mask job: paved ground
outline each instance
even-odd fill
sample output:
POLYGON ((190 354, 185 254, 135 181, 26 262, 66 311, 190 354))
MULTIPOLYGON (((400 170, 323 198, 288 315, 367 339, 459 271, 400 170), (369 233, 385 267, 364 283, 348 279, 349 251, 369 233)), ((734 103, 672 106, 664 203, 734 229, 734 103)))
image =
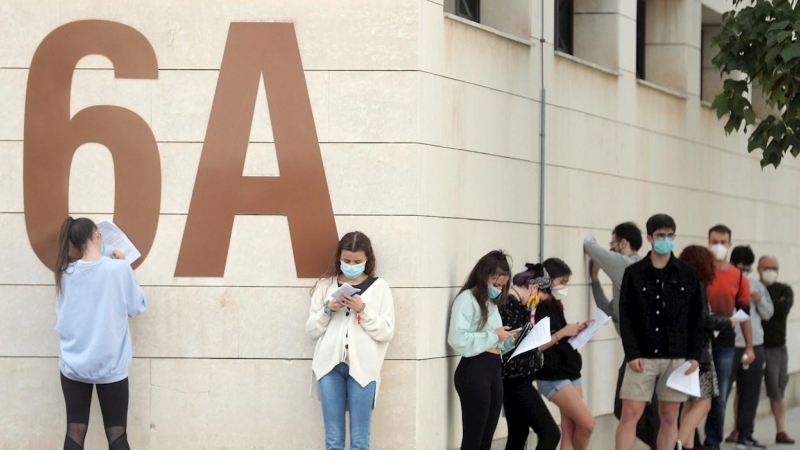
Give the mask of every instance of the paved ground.
MULTIPOLYGON (((794 444, 796 445, 775 444, 775 423, 771 415, 756 422, 754 435, 756 440, 767 446, 769 450, 800 450, 800 443, 794 444)), ((788 430, 788 434, 800 442, 800 408, 792 408, 787 413, 786 423, 788 430)), ((735 444, 726 444, 721 448, 724 450, 730 450, 735 449, 735 444)), ((730 431, 726 429, 726 433, 730 431)))

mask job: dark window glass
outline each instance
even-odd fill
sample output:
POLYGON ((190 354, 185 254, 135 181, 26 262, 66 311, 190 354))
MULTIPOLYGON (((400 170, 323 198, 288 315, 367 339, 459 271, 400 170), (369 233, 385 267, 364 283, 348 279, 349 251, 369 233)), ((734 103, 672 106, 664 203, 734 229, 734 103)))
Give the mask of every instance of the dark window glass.
POLYGON ((480 23, 480 0, 455 0, 456 8, 456 15, 474 22, 480 23))
POLYGON ((646 0, 637 0, 637 24, 636 29, 637 33, 636 46, 636 74, 638 79, 645 79, 645 45, 646 23, 646 0))
POLYGON ((573 0, 556 0, 555 9, 555 50, 569 54, 573 54, 573 0))

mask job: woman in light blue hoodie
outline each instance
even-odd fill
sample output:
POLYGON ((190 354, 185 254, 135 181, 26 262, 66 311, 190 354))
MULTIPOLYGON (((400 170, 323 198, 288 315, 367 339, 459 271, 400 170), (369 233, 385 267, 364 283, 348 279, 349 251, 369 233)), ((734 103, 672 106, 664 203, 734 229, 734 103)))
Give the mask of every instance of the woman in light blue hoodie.
POLYGON ((126 435, 128 400, 128 371, 132 358, 131 342, 128 318, 141 314, 146 308, 146 297, 136 281, 132 269, 120 252, 115 251, 106 256, 102 238, 95 224, 89 219, 68 217, 62 224, 55 270, 57 329, 60 340, 59 365, 67 415, 67 427, 64 450, 82 450, 88 425, 93 386, 96 385, 106 434, 110 450, 130 450, 126 435))

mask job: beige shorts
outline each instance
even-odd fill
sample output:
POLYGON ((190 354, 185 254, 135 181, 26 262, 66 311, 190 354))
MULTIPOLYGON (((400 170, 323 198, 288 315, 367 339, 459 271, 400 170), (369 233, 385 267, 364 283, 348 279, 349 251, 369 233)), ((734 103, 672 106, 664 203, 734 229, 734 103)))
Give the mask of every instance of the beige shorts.
POLYGON ((654 388, 660 401, 669 402, 683 402, 687 400, 687 395, 668 387, 667 382, 669 376, 686 361, 682 359, 643 359, 644 368, 643 372, 637 372, 627 366, 620 393, 620 399, 648 402, 652 400, 654 388))

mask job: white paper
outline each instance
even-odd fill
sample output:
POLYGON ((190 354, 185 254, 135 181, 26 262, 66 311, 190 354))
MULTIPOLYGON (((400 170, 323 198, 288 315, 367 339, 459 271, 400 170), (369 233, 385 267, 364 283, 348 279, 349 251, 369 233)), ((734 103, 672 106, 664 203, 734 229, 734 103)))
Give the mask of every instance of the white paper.
POLYGON ((551 341, 550 324, 550 317, 545 317, 534 326, 517 346, 511 357, 510 356, 509 361, 518 355, 539 347, 551 341))
POLYGON ((360 291, 358 289, 353 287, 347 283, 345 283, 331 294, 331 298, 341 302, 343 299, 344 295, 351 296, 360 291))
POLYGON ((131 264, 140 258, 141 254, 135 246, 127 236, 117 225, 110 221, 106 220, 102 220, 96 223, 98 231, 101 233, 106 249, 106 255, 108 255, 114 250, 120 250, 125 256, 125 261, 131 264))
POLYGON ((719 336, 720 332, 721 331, 713 331, 714 338, 717 338, 719 336))
POLYGON ((734 319, 737 319, 741 321, 748 321, 750 320, 750 316, 742 310, 740 309, 736 311, 736 312, 733 316, 734 319))
POLYGON ((603 326, 611 320, 610 316, 606 315, 603 311, 596 309, 593 317, 594 321, 582 331, 568 340, 570 344, 575 350, 578 350, 591 340, 591 339, 600 329, 603 326))
MULTIPOLYGON (((667 387, 694 397, 700 397, 701 393, 700 389, 699 368, 689 375, 685 375, 685 373, 691 366, 691 362, 686 361, 669 376, 667 383, 667 387)), ((646 360, 644 364, 648 364, 646 360)))

